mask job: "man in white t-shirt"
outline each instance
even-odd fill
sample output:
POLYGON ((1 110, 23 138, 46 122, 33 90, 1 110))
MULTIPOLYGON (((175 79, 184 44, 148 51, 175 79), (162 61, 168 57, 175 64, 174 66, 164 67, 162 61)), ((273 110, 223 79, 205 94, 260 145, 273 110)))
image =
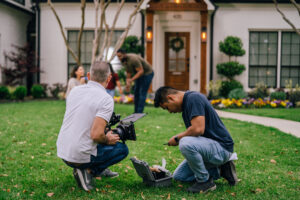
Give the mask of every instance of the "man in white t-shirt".
POLYGON ((111 117, 114 107, 114 103, 112 97, 107 93, 105 88, 111 77, 110 74, 109 65, 104 62, 95 62, 91 67, 90 73, 87 73, 88 79, 91 80, 87 84, 79 86, 73 89, 68 96, 66 102, 66 109, 63 122, 57 141, 57 155, 68 165, 74 168, 73 173, 75 179, 80 187, 81 187, 86 191, 92 190, 92 178, 102 173, 106 168, 123 160, 128 154, 128 149, 126 145, 119 142, 120 138, 117 134, 113 134, 111 130, 105 134, 105 128, 111 117))

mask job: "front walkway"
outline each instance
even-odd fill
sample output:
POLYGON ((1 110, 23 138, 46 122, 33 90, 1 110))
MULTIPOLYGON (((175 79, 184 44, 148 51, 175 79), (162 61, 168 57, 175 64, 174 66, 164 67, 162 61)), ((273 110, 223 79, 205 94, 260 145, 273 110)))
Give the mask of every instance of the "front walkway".
POLYGON ((300 138, 300 122, 297 122, 289 120, 279 119, 277 118, 263 117, 251 115, 242 114, 227 112, 219 110, 216 110, 219 116, 225 118, 238 119, 236 120, 251 122, 262 125, 276 128, 283 132, 292 134, 293 135, 299 138, 300 138))

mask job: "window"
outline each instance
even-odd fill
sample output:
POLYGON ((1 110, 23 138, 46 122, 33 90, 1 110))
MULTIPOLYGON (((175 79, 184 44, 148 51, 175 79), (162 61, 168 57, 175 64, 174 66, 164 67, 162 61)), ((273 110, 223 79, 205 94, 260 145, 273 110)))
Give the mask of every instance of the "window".
POLYGON ((23 5, 25 5, 25 0, 12 0, 23 5))
POLYGON ((296 84, 300 84, 300 36, 298 35, 294 32, 284 32, 282 33, 281 46, 281 68, 280 83, 280 87, 285 87, 287 81, 292 80, 292 83, 294 87, 296 84))
POLYGON ((256 84, 262 82, 269 87, 276 87, 277 65, 277 60, 278 32, 250 32, 249 55, 249 87, 255 87, 256 84))
MULTIPOLYGON (((94 31, 92 30, 83 31, 83 32, 81 40, 81 62, 85 70, 85 73, 89 71, 91 63, 92 55, 92 51, 94 35, 94 31)), ((70 46, 71 50, 72 48, 76 55, 77 53, 77 44, 79 32, 79 30, 71 30, 69 31, 68 32, 68 42, 70 46)), ((108 54, 111 54, 113 50, 113 47, 121 35, 123 31, 119 30, 115 30, 114 33, 111 44, 112 44, 109 50, 108 54)), ((77 65, 71 54, 68 51, 68 77, 73 67, 77 65)), ((119 62, 117 58, 114 58, 112 62, 111 62, 113 66, 118 65, 118 61, 119 62)), ((101 48, 102 41, 104 37, 104 32, 101 37, 100 46, 101 48)))

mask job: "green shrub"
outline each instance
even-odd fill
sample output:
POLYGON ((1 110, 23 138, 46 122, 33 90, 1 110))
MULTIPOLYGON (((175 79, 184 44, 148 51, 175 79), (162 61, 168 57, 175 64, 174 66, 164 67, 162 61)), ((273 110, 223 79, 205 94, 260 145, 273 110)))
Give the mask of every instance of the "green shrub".
POLYGON ((220 89, 220 92, 221 96, 222 96, 226 98, 227 98, 230 91, 237 88, 243 88, 242 84, 239 82, 235 80, 230 80, 232 81, 222 81, 222 85, 220 89))
POLYGON ((245 50, 243 49, 242 48, 243 45, 241 39, 237 37, 231 36, 229 36, 225 38, 224 43, 223 41, 219 42, 219 50, 229 56, 229 57, 234 56, 243 56, 245 54, 245 50))
POLYGON ((40 98, 45 97, 45 93, 44 88, 42 85, 35 84, 37 85, 33 85, 31 89, 31 93, 33 97, 33 98, 37 99, 35 98, 40 98))
POLYGON ((293 90, 295 91, 291 91, 289 94, 289 101, 293 103, 294 107, 297 103, 298 102, 300 102, 300 90, 293 90))
POLYGON ((125 50, 127 53, 131 53, 140 54, 144 51, 143 47, 140 43, 140 41, 138 37, 136 36, 127 36, 125 39, 123 44, 121 48, 125 50))
POLYGON ((270 99, 273 100, 273 99, 280 100, 286 100, 286 93, 281 91, 277 91, 279 92, 272 92, 270 96, 270 99))
POLYGON ((250 92, 249 91, 249 95, 248 93, 249 97, 257 99, 258 98, 262 98, 262 99, 269 96, 269 89, 266 87, 268 86, 263 83, 257 83, 255 88, 250 92))
POLYGON ((229 79, 232 80, 234 76, 242 74, 242 72, 246 69, 244 65, 240 64, 237 62, 232 61, 230 62, 217 64, 217 73, 225 76, 229 79))
POLYGON ((18 100, 23 100, 24 98, 27 94, 27 88, 23 86, 18 86, 14 92, 13 95, 14 98, 18 100))
POLYGON ((10 98, 10 94, 8 88, 5 86, 0 86, 0 99, 9 99, 10 98))
POLYGON ((228 93, 230 94, 227 96, 231 99, 242 99, 247 97, 247 93, 241 88, 237 88, 232 90, 228 93))

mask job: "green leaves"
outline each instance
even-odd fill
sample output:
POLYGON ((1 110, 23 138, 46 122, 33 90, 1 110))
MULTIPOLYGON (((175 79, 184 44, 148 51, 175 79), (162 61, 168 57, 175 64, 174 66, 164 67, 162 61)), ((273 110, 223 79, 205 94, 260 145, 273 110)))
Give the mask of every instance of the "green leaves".
POLYGON ((241 39, 237 37, 231 36, 229 36, 225 38, 224 43, 223 41, 219 42, 219 50, 224 53, 230 57, 231 56, 243 56, 245 54, 245 50, 243 49, 242 48, 243 45, 241 39))
POLYGON ((217 73, 222 75, 228 78, 228 79, 232 80, 234 76, 242 74, 242 72, 246 69, 244 65, 233 61, 234 62, 229 62, 217 64, 217 73))

